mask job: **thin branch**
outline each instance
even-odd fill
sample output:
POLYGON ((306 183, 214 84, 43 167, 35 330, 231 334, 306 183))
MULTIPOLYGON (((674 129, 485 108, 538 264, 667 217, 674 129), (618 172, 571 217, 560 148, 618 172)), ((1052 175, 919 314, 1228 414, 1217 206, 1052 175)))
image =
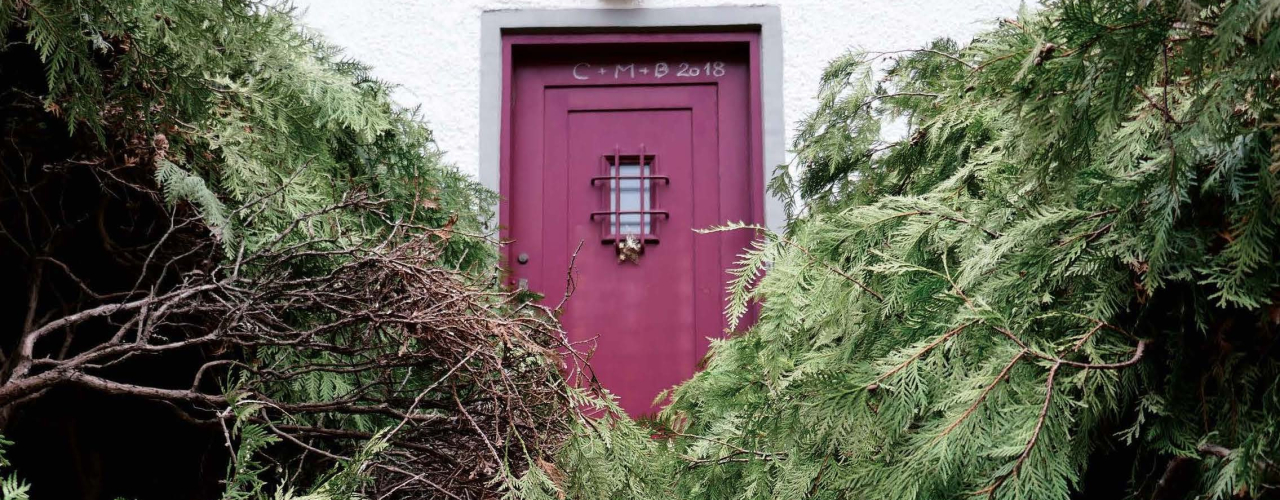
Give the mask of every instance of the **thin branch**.
POLYGON ((1052 402, 1055 378, 1061 363, 1056 363, 1049 369, 1046 385, 1046 394, 1030 438, 1011 470, 998 478, 993 484, 974 494, 987 494, 989 498, 995 498, 995 492, 1005 483, 1009 477, 1017 476, 1037 443, 1039 439, 1052 402))
POLYGON ((1078 368, 1104 370, 1112 370, 1124 368, 1137 364, 1143 357, 1147 344, 1147 340, 1140 340, 1137 345, 1132 356, 1127 360, 1114 363, 1084 363, 1057 358, 1056 363, 1078 368))
POLYGON ((732 444, 720 439, 669 430, 664 433, 668 435, 701 440, 717 444, 732 450, 729 454, 712 459, 701 459, 681 456, 689 463, 690 468, 706 465, 722 465, 728 463, 738 463, 747 462, 752 459, 765 461, 787 459, 787 452, 770 452, 748 449, 732 444), (746 454, 751 458, 745 458, 741 456, 746 454))
POLYGON ((858 279, 822 260, 815 257, 809 250, 798 244, 797 244, 786 238, 779 236, 779 240, 799 250, 813 263, 821 265, 830 271, 844 278, 871 295, 881 302, 885 301, 883 296, 858 279))
POLYGON ((561 300, 554 309, 556 311, 563 311, 567 302, 576 290, 576 281, 573 274, 576 268, 575 267, 576 260, 585 241, 581 239, 570 257, 568 268, 566 272, 566 287, 565 292, 561 300))
POLYGON ((904 361, 875 379, 876 380, 865 388, 870 391, 876 390, 884 380, 892 376, 920 358, 942 343, 960 333, 969 327, 978 322, 978 320, 972 320, 946 332, 904 361))
POLYGON ((995 387, 1007 377, 1012 369, 1028 352, 1026 349, 1022 349, 1009 361, 990 384, 985 388, 968 408, 954 421, 949 425, 930 442, 931 445, 935 443, 948 435, 964 421, 969 418, 995 387))
POLYGON ((891 55, 906 53, 925 53, 935 55, 946 58, 963 65, 972 70, 977 68, 974 65, 961 59, 954 55, 931 49, 904 49, 906 50, 885 51, 867 52, 867 54, 876 58, 891 55))

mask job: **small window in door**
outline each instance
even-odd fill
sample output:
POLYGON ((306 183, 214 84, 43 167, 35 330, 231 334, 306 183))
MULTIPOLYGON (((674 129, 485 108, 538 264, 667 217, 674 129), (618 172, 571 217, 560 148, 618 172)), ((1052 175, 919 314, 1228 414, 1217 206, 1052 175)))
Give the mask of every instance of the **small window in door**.
POLYGON ((618 241, 629 237, 649 242, 657 242, 656 218, 665 219, 669 214, 665 211, 656 209, 658 196, 655 187, 655 182, 662 186, 670 182, 668 176, 654 175, 655 159, 654 155, 628 155, 612 154, 605 157, 606 175, 594 177, 591 184, 607 189, 601 189, 604 199, 601 207, 607 209, 592 213, 593 218, 606 223, 602 229, 604 243, 618 241))
POLYGON ((647 178, 650 174, 650 162, 636 159, 611 166, 612 179, 610 185, 610 224, 615 228, 614 235, 647 235, 652 233, 649 214, 643 213, 646 208, 652 208, 651 187, 652 181, 647 178))

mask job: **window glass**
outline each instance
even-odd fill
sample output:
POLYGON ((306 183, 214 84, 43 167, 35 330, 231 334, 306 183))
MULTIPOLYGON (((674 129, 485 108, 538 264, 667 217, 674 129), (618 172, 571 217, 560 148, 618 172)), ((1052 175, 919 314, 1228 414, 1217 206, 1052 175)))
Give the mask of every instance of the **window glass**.
POLYGON ((619 214, 615 212, 636 212, 653 209, 650 196, 651 180, 646 179, 642 182, 637 177, 650 175, 650 162, 641 163, 634 160, 628 161, 624 160, 620 165, 613 165, 611 175, 616 177, 611 181, 609 195, 610 211, 616 213, 610 217, 610 229, 620 236, 650 234, 651 216, 639 213, 626 213, 619 214))

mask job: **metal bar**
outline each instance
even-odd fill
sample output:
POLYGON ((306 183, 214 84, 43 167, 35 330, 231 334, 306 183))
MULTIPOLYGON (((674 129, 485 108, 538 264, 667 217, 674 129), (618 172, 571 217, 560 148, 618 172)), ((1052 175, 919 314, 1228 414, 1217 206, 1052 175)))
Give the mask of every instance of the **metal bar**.
MULTIPOLYGON (((656 154, 650 165, 650 173, 653 178, 661 178, 666 186, 670 186, 670 179, 666 176, 657 176, 656 173, 656 154)), ((655 184, 652 188, 651 203, 655 210, 658 205, 658 191, 655 184)), ((653 236, 654 241, 656 241, 658 232, 657 229, 656 220, 655 222, 648 232, 653 236)))
POLYGON ((649 233, 649 229, 647 214, 645 214, 645 204, 647 192, 647 171, 645 163, 645 145, 641 142, 638 166, 640 176, 638 194, 640 201, 639 207, 641 212, 639 224, 639 231, 642 233, 649 233))
MULTIPOLYGON (((609 180, 612 170, 611 161, 607 153, 601 160, 604 171, 602 176, 596 176, 591 178, 591 188, 597 188, 596 180, 609 180)), ((608 208, 612 194, 610 190, 608 188, 599 194, 597 208, 601 204, 608 208)), ((612 230, 611 221, 603 226, 596 225, 603 241, 611 237, 612 230)), ((595 222, 593 218, 591 222, 595 222)))
POLYGON ((620 215, 627 214, 646 214, 654 216, 661 216, 664 218, 669 218, 670 216, 669 212, 662 210, 647 210, 642 212, 637 210, 615 211, 609 210, 611 211, 595 211, 590 214, 592 219, 602 215, 611 215, 616 214, 620 215))
MULTIPOLYGON (((651 181, 662 181, 666 184, 670 183, 669 177, 667 176, 650 175, 650 176, 645 177, 651 181)), ((597 185, 598 181, 607 180, 613 180, 614 176, 597 176, 591 178, 591 185, 597 185)), ((620 176, 619 179, 626 180, 631 180, 640 179, 642 176, 620 176)))
POLYGON ((615 145, 613 168, 611 172, 613 179, 611 183, 611 188, 614 192, 614 202, 610 210, 616 214, 611 221, 611 232, 616 235, 620 235, 622 225, 620 209, 621 209, 621 172, 620 149, 618 145, 615 145))
MULTIPOLYGON (((640 235, 633 235, 638 239, 648 244, 659 244, 659 239, 654 234, 642 234, 640 235)), ((601 243, 606 244, 613 243, 625 239, 624 237, 606 236, 601 239, 601 243)))

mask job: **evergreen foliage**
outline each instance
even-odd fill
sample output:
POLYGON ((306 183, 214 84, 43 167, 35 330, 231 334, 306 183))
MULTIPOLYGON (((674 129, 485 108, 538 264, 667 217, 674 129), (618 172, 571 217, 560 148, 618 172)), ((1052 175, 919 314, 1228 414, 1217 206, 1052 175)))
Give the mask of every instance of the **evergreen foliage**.
MULTIPOLYGON (((1 317, 0 430, 38 419, 44 400, 73 399, 88 392, 113 403, 152 401, 130 420, 138 426, 181 419, 212 441, 196 441, 189 464, 180 457, 145 457, 130 447, 84 452, 90 459, 138 460, 130 477, 90 477, 59 469, 41 470, 31 451, 63 435, 16 435, 15 465, 38 498, 85 483, 138 498, 481 498, 509 495, 546 479, 547 461, 571 418, 551 350, 561 333, 546 311, 520 301, 521 294, 495 288, 495 244, 486 236, 493 195, 440 159, 429 130, 414 114, 389 102, 388 86, 295 23, 291 9, 266 0, 0 0, 0 119, 6 139, 0 149, 0 253, 18 269, 7 285, 25 300, 1 317), (152 462, 189 472, 212 467, 227 473, 221 485, 179 484, 180 491, 151 491, 152 462)), ((132 445, 183 439, 145 429, 129 438, 132 445)), ((0 482, 5 498, 22 498, 27 484, 14 477, 0 482)), ((98 409, 73 402, 71 421, 93 420, 98 409)))
MULTIPOLYGON (((6 475, 0 473, 0 497, 4 500, 29 500, 29 496, 30 484, 19 477, 16 472, 10 472, 6 475)), ((12 442, 0 436, 0 469, 6 469, 11 467, 11 464, 5 456, 5 448, 13 444, 12 442)))
MULTIPOLYGON (((1254 498, 1280 497, 1280 240, 1280 140, 1280 3, 1265 0, 1071 1, 1054 1, 997 24, 964 47, 943 39, 923 49, 890 53, 854 52, 831 63, 823 78, 818 109, 801 124, 795 142, 799 179, 783 173, 770 184, 774 192, 803 199, 804 212, 781 234, 766 234, 745 254, 731 286, 730 317, 740 317, 753 299, 761 302, 760 319, 748 332, 713 344, 705 369, 675 391, 655 430, 620 420, 584 426, 559 463, 572 473, 563 484, 571 498, 880 499, 1254 498), (900 139, 887 133, 906 126, 900 139)), ((720 230, 759 230, 734 223, 720 230)))
MULTIPOLYGON (((5 33, 17 26, 23 39, 38 51, 47 77, 43 106, 63 117, 69 132, 95 134, 106 145, 114 138, 143 141, 153 149, 155 162, 157 179, 169 202, 193 202, 218 237, 228 238, 228 251, 244 241, 250 249, 302 215, 328 207, 354 188, 390 193, 399 203, 391 215, 403 217, 412 212, 441 227, 453 216, 457 229, 481 233, 491 195, 454 169, 440 166, 431 134, 410 110, 394 108, 388 100, 388 85, 371 78, 363 64, 340 58, 340 52, 295 24, 292 11, 270 2, 239 0, 225 2, 16 0, 4 2, 0 15, 5 33), (252 220, 232 220, 224 203, 236 207, 257 203, 252 220), (408 206, 415 194, 431 203, 429 207, 408 206)), ((453 254, 472 253, 466 264, 482 263, 491 253, 487 244, 459 239, 453 254)), ((360 222, 343 213, 312 221, 309 235, 360 222)))

